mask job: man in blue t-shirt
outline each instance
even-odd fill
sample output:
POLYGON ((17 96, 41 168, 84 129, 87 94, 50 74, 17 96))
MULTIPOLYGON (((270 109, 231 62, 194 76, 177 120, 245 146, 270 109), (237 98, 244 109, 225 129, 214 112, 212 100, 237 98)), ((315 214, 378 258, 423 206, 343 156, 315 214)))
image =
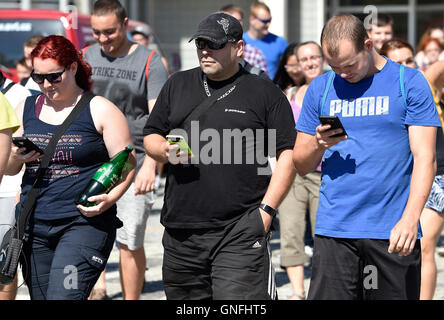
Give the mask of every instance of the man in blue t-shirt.
POLYGON ((269 7, 265 4, 261 2, 255 2, 250 6, 249 30, 243 34, 243 39, 245 43, 253 46, 262 51, 265 57, 268 71, 269 78, 273 80, 278 67, 280 59, 287 47, 287 41, 282 37, 276 35, 268 31, 271 21, 271 13, 269 7))
POLYGON ((318 77, 310 85, 305 96, 301 113, 297 126, 299 132, 294 149, 294 160, 298 173, 302 175, 315 170, 317 164, 322 160, 322 181, 315 230, 313 269, 308 299, 418 299, 420 290, 420 269, 421 261, 419 217, 430 190, 436 170, 435 151, 436 129, 440 124, 429 85, 421 73, 411 68, 403 68, 377 53, 361 21, 353 15, 339 15, 330 19, 324 27, 321 39, 324 54, 333 71, 318 77), (342 129, 329 130, 331 126, 318 124, 320 116, 338 116, 347 134, 334 138, 342 129))

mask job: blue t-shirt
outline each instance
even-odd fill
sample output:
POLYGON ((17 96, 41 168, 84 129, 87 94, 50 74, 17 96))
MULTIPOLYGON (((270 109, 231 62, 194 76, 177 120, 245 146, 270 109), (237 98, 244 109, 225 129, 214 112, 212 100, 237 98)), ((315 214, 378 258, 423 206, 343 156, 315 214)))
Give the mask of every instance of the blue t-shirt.
MULTIPOLYGON (((408 125, 433 126, 439 127, 440 123, 430 88, 425 78, 419 71, 405 67, 404 81, 407 107, 401 94, 399 64, 388 60, 381 71, 356 83, 349 83, 336 74, 327 96, 322 115, 334 115, 339 117, 348 135, 348 139, 326 150, 322 162, 322 181, 315 230, 315 234, 340 238, 356 238, 389 239, 391 230, 400 219, 407 203, 413 166, 413 157, 410 149, 408 131, 408 125)), ((296 128, 300 131, 315 135, 315 129, 320 123, 318 119, 321 107, 321 101, 330 72, 316 78, 310 85, 304 98, 302 110, 296 128)), ((418 237, 423 236, 418 224, 418 237)))
POLYGON ((269 32, 264 38, 260 39, 254 39, 249 36, 248 32, 243 33, 243 39, 245 43, 250 44, 255 47, 262 51, 265 57, 268 71, 269 79, 273 79, 277 70, 279 63, 280 58, 283 54, 288 46, 287 41, 283 38, 269 32))

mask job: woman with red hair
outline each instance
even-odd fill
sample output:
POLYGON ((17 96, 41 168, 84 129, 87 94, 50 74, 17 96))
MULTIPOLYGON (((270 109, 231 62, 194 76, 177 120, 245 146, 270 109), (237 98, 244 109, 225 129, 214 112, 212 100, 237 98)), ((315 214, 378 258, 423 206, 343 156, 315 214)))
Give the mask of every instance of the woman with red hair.
MULTIPOLYGON (((105 265, 114 243, 116 222, 116 202, 129 186, 134 174, 134 169, 128 170, 118 185, 107 194, 91 197, 87 200, 98 203, 91 207, 76 205, 75 200, 101 165, 132 142, 127 122, 124 116, 115 105, 103 97, 95 96, 74 120, 58 142, 53 156, 40 186, 40 191, 26 231, 23 250, 25 258, 24 275, 32 300, 49 299, 86 300, 105 265)), ((30 97, 16 108, 21 125, 14 136, 26 136, 44 151, 51 138, 73 109, 83 94, 91 89, 91 67, 84 61, 80 52, 65 37, 52 35, 41 40, 31 54, 33 69, 30 77, 39 85, 42 94, 30 97)), ((16 205, 23 206, 25 199, 35 180, 41 154, 34 151, 26 152, 25 148, 13 148, 8 164, 8 174, 16 174, 25 165, 20 202, 16 205)), ((130 157, 131 165, 135 166, 135 158, 133 153, 130 157)))
POLYGON ((439 41, 438 39, 432 38, 428 38, 423 44, 421 48, 421 49, 424 53, 426 63, 422 66, 419 68, 424 71, 431 65, 438 61, 444 49, 444 44, 439 41))
POLYGON ((434 27, 432 28, 428 28, 424 33, 421 38, 417 48, 417 53, 415 57, 415 60, 421 71, 425 71, 428 67, 430 65, 439 60, 444 60, 444 32, 442 27, 434 27))

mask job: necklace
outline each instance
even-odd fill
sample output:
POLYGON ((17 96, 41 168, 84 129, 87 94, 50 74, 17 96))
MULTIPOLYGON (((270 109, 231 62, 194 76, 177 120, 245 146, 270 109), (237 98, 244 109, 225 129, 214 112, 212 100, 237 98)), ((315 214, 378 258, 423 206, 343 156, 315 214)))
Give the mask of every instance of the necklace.
POLYGON ((51 103, 50 102, 50 101, 45 94, 45 105, 52 108, 57 112, 61 111, 65 109, 70 108, 76 105, 77 102, 79 98, 82 94, 82 93, 78 95, 77 96, 74 101, 74 102, 68 105, 61 106, 57 106, 51 103))
POLYGON ((204 73, 203 80, 203 84, 206 95, 209 97, 211 96, 211 91, 210 93, 207 81, 207 78, 205 74, 204 73))
MULTIPOLYGON (((220 96, 217 100, 218 101, 224 98, 230 94, 236 87, 236 83, 240 81, 239 80, 235 80, 237 81, 234 81, 232 87, 228 89, 225 93, 220 96)), ((207 79, 206 75, 204 73, 203 80, 203 86, 207 97, 211 97, 211 93, 208 86, 207 79)), ((216 90, 216 93, 220 91, 223 88, 219 88, 221 89, 216 90)), ((228 86, 227 84, 224 88, 228 86)), ((238 79, 240 79, 239 77, 238 79)))

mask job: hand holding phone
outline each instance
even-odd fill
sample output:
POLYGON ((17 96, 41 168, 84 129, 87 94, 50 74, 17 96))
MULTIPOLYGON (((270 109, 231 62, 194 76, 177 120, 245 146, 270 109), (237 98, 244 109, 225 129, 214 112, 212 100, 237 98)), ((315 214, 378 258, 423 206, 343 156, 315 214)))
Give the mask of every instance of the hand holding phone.
POLYGON ((25 153, 28 153, 32 151, 35 151, 43 155, 44 153, 44 151, 32 142, 32 141, 25 137, 13 137, 12 140, 13 144, 20 148, 26 148, 25 153))
POLYGON ((337 116, 319 116, 319 119, 322 125, 324 125, 329 124, 331 127, 328 131, 336 129, 340 129, 344 130, 342 132, 331 136, 331 137, 336 138, 334 137, 339 137, 347 135, 347 133, 340 120, 337 116))
POLYGON ((187 151, 189 156, 193 157, 194 156, 191 150, 184 137, 179 135, 167 135, 166 137, 170 145, 176 144, 179 146, 179 150, 182 151, 187 151))

